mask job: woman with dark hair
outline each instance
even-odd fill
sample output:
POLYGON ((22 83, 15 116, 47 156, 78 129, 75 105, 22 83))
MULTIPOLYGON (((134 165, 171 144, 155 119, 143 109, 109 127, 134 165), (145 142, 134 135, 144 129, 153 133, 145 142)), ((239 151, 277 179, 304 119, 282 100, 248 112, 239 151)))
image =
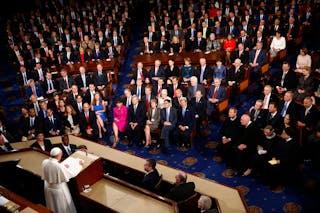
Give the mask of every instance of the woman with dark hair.
POLYGON ((113 146, 114 148, 119 142, 119 132, 124 132, 126 128, 127 124, 127 112, 128 110, 126 106, 124 105, 122 100, 120 99, 118 99, 116 103, 116 105, 113 109, 113 121, 112 126, 114 135, 114 139, 113 146))
POLYGON ((151 106, 148 111, 147 114, 147 118, 146 125, 144 129, 146 141, 145 147, 148 148, 150 147, 151 143, 151 132, 155 130, 159 127, 160 119, 160 108, 158 108, 156 99, 151 99, 151 106))
MULTIPOLYGON (((169 59, 168 62, 168 64, 165 70, 165 75, 167 80, 171 80, 171 77, 174 76, 180 76, 180 72, 178 67, 179 66, 175 65, 175 63, 173 59, 169 59)), ((171 84, 171 81, 170 82, 171 84)))

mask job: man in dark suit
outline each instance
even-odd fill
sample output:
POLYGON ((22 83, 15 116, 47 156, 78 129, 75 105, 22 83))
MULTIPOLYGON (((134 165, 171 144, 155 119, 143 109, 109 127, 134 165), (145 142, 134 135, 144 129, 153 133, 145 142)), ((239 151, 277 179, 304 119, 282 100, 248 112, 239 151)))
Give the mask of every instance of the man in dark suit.
POLYGON ((241 60, 238 57, 234 62, 230 69, 228 70, 227 74, 227 78, 226 78, 228 86, 231 88, 231 102, 235 102, 235 98, 238 91, 239 86, 242 80, 243 81, 245 79, 246 71, 241 60))
POLYGON ((228 111, 228 117, 224 121, 221 128, 220 132, 222 137, 221 141, 222 142, 218 144, 217 149, 217 155, 221 157, 226 166, 230 166, 232 162, 232 158, 233 150, 234 146, 238 143, 239 137, 241 135, 242 131, 240 120, 240 119, 237 115, 237 109, 234 107, 230 107, 228 111))
POLYGON ((111 45, 113 44, 109 41, 108 40, 106 45, 105 52, 105 56, 107 59, 111 59, 117 57, 119 54, 116 48, 111 45))
POLYGON ((235 170, 236 173, 241 174, 244 176, 250 175, 251 171, 251 164, 252 158, 257 149, 257 143, 262 137, 262 133, 251 120, 249 115, 245 114, 243 114, 240 120, 241 124, 244 128, 243 132, 239 139, 237 144, 233 155, 234 157, 232 165, 235 170))
POLYGON ((112 91, 108 91, 108 84, 110 80, 109 75, 109 73, 107 73, 104 71, 103 70, 103 66, 102 64, 98 64, 97 67, 97 71, 93 73, 92 77, 93 81, 94 84, 96 88, 103 96, 104 97, 108 97, 109 92, 111 92, 112 91))
POLYGON ((137 96, 140 101, 142 98, 145 94, 145 86, 144 86, 142 81, 141 79, 137 79, 136 83, 137 84, 132 87, 131 92, 132 94, 137 96))
POLYGON ((194 45, 194 41, 196 40, 197 34, 196 23, 193 23, 187 30, 185 37, 186 49, 188 51, 192 49, 194 45))
POLYGON ((158 59, 156 59, 154 65, 150 70, 150 76, 151 82, 155 85, 156 85, 159 78, 164 78, 165 76, 165 72, 164 68, 161 65, 161 61, 158 59))
POLYGON ((316 105, 314 105, 312 100, 311 97, 308 96, 304 98, 303 103, 303 107, 300 108, 297 120, 298 120, 297 126, 302 128, 303 140, 303 145, 307 139, 308 136, 311 135, 312 132, 316 126, 318 121, 319 121, 319 110, 318 110, 316 105))
POLYGON ((160 139, 164 141, 164 143, 162 146, 162 151, 163 153, 167 153, 168 148, 170 145, 170 133, 176 128, 177 118, 177 114, 176 109, 172 107, 170 99, 166 99, 165 101, 164 99, 164 106, 166 106, 162 109, 161 110, 161 117, 160 122, 162 126, 160 139))
POLYGON ((157 42, 155 46, 155 49, 156 53, 161 53, 161 52, 165 53, 169 52, 170 48, 170 43, 169 43, 164 35, 162 35, 160 39, 161 40, 157 42))
POLYGON ((73 153, 76 151, 77 147, 75 144, 70 144, 69 139, 69 138, 68 134, 65 134, 61 136, 62 143, 58 144, 58 146, 62 151, 62 158, 67 158, 73 153))
POLYGON ((142 80, 145 83, 149 83, 149 75, 148 71, 144 68, 143 69, 143 64, 142 62, 138 62, 137 65, 137 69, 134 70, 133 73, 130 84, 135 84, 138 78, 142 80))
POLYGON ((134 142, 135 143, 140 147, 142 146, 142 135, 146 120, 146 109, 144 104, 143 103, 139 103, 139 99, 136 95, 132 95, 132 103, 129 107, 128 112, 128 125, 126 129, 126 134, 127 132, 129 142, 128 146, 132 146, 134 142))
POLYGON ((42 150, 43 151, 50 152, 53 147, 52 143, 49 139, 45 139, 44 134, 45 133, 41 132, 42 131, 36 133, 36 141, 33 143, 32 143, 30 147, 36 149, 42 150))
POLYGON ((232 52, 231 57, 231 61, 233 61, 233 62, 238 58, 240 59, 242 64, 248 64, 249 56, 249 52, 245 50, 244 45, 243 43, 239 43, 238 45, 238 49, 232 52))
POLYGON ((212 113, 218 103, 222 101, 226 98, 226 90, 225 86, 221 85, 221 79, 217 78, 215 78, 213 83, 210 87, 207 97, 208 102, 207 103, 207 107, 208 117, 211 118, 212 113))
POLYGON ((159 174, 156 168, 156 162, 154 159, 150 158, 145 160, 144 169, 146 172, 142 180, 142 187, 146 189, 151 191, 155 191, 155 187, 158 182, 159 182, 160 178, 159 174))
POLYGON ((157 98, 160 96, 161 92, 163 89, 167 89, 167 87, 164 82, 164 78, 159 78, 157 82, 157 84, 153 84, 152 90, 152 94, 157 98))
POLYGON ((175 184, 173 188, 171 188, 166 197, 173 200, 177 202, 185 200, 195 194, 195 186, 194 182, 187 182, 187 174, 181 171, 179 171, 175 178, 176 179, 175 184))
POLYGON ((141 101, 144 105, 145 103, 146 111, 147 113, 148 111, 151 106, 151 101, 152 99, 156 99, 156 98, 152 93, 152 87, 148 86, 147 85, 144 89, 144 94, 141 99, 141 101))
POLYGON ((204 39, 201 31, 198 31, 197 33, 197 37, 195 39, 193 43, 193 51, 198 52, 205 51, 206 47, 206 40, 204 39))
POLYGON ((255 78, 254 79, 256 82, 258 75, 257 77, 259 71, 261 67, 261 66, 265 64, 267 60, 267 56, 265 50, 263 49, 262 48, 263 45, 262 42, 257 42, 256 45, 256 49, 255 49, 250 52, 249 59, 249 65, 253 72, 255 78))
POLYGON ((47 72, 46 75, 43 85, 43 89, 46 95, 46 97, 52 97, 53 95, 53 93, 57 92, 59 88, 58 89, 58 85, 55 79, 52 78, 52 74, 49 72, 47 72))
POLYGON ((29 111, 29 115, 24 121, 22 125, 22 128, 23 136, 30 140, 35 138, 35 133, 43 130, 43 121, 40 117, 36 116, 36 113, 34 108, 30 108, 29 111))
POLYGON ((94 49, 92 51, 92 59, 93 61, 97 61, 102 60, 106 58, 106 55, 104 51, 101 47, 99 42, 96 42, 94 46, 94 49))
POLYGON ((296 118, 297 117, 297 113, 296 113, 299 109, 299 107, 297 103, 293 100, 293 93, 292 91, 288 91, 284 94, 283 99, 284 100, 279 101, 278 106, 279 112, 283 118, 287 114, 291 115, 290 116, 290 119, 296 118))
POLYGON ((282 65, 282 70, 281 77, 277 79, 276 84, 276 88, 278 92, 278 93, 282 94, 284 92, 288 91, 292 91, 296 89, 298 81, 298 78, 294 71, 291 68, 290 70, 290 66, 289 62, 284 61, 282 65))
POLYGON ((230 19, 228 22, 228 26, 226 28, 226 35, 231 34, 233 38, 234 36, 234 38, 237 37, 238 37, 239 33, 238 27, 234 25, 234 24, 230 19))
POLYGON ((89 74, 86 73, 86 68, 84 66, 80 66, 79 69, 79 73, 75 78, 76 85, 78 86, 78 90, 79 88, 83 94, 87 91, 89 84, 93 83, 92 82, 92 80, 89 74))
POLYGON ((46 137, 51 137, 55 136, 60 135, 63 133, 62 124, 62 122, 59 116, 55 114, 51 108, 48 108, 47 111, 47 116, 44 120, 44 129, 46 137))
POLYGON ((168 87, 168 95, 173 98, 176 97, 176 90, 179 89, 182 91, 184 91, 184 86, 180 84, 182 83, 179 82, 179 76, 172 76, 171 79, 172 85, 171 83, 168 87))
POLYGON ((266 125, 271 125, 273 128, 276 134, 281 134, 281 133, 283 129, 282 128, 283 120, 282 115, 278 112, 277 108, 277 104, 275 102, 271 102, 269 105, 269 107, 266 119, 266 125))
POLYGON ((198 84, 198 78, 196 76, 192 76, 190 80, 190 86, 188 88, 187 92, 187 96, 188 100, 191 100, 194 96, 195 98, 196 91, 199 90, 200 90, 203 96, 207 95, 205 93, 205 88, 200 84, 198 84))
POLYGON ((183 97, 180 100, 180 106, 177 112, 177 127, 175 132, 175 136, 176 142, 180 147, 185 147, 189 148, 191 146, 190 141, 190 136, 193 130, 194 130, 195 120, 195 114, 194 109, 192 105, 187 103, 187 98, 183 97))
POLYGON ((154 50, 153 44, 151 41, 150 43, 147 36, 145 36, 144 35, 143 40, 140 50, 140 54, 152 54, 154 50))
POLYGON ((200 65, 196 67, 195 74, 198 79, 198 82, 201 84, 207 85, 212 78, 212 72, 210 66, 209 67, 206 63, 206 59, 205 58, 201 58, 200 57, 199 62, 200 65))
POLYGON ((195 96, 196 97, 191 98, 191 104, 193 107, 195 111, 196 130, 196 136, 198 137, 202 137, 201 128, 203 120, 204 122, 207 118, 207 101, 203 95, 201 90, 197 90, 195 96))
POLYGON ((256 125, 258 129, 263 129, 266 125, 266 118, 268 110, 262 109, 263 101, 259 99, 257 99, 253 107, 250 110, 250 118, 252 122, 256 125))
POLYGON ((95 112, 94 112, 90 110, 90 106, 88 103, 84 103, 83 106, 83 111, 80 113, 79 118, 79 125, 81 134, 85 137, 89 139, 91 139, 97 141, 98 137, 98 129, 96 116, 95 112))
POLYGON ((247 34, 245 30, 241 30, 240 32, 240 36, 237 40, 237 44, 238 46, 241 42, 244 46, 244 48, 247 52, 248 51, 252 48, 252 44, 251 39, 247 34))
POLYGON ((272 89, 271 85, 265 85, 263 89, 263 91, 261 95, 260 95, 258 99, 263 100, 262 110, 263 109, 268 110, 269 104, 272 102, 278 103, 278 99, 277 94, 276 96, 273 92, 273 87, 272 89))
POLYGON ((71 86, 75 84, 75 83, 74 79, 70 76, 68 74, 67 70, 63 68, 62 70, 61 68, 60 74, 61 76, 58 81, 59 83, 59 90, 63 92, 64 93, 69 93, 71 90, 71 86))

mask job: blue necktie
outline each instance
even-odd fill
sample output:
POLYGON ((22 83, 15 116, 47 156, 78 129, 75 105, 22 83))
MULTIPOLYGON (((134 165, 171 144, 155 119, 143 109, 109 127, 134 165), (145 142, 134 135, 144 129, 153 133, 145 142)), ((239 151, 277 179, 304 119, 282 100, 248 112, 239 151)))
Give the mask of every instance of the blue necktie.
POLYGON ((284 118, 287 108, 287 102, 285 102, 281 112, 281 114, 284 118))

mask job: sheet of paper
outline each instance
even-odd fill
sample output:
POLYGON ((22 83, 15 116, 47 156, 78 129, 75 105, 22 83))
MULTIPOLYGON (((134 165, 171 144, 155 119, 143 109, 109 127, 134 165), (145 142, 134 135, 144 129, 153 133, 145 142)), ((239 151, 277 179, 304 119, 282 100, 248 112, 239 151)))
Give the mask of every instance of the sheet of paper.
POLYGON ((0 196, 0 206, 3 206, 9 202, 9 200, 3 196, 0 196))
POLYGON ((277 160, 269 160, 269 162, 268 160, 269 164, 273 165, 277 164, 277 160))
POLYGON ((83 161, 83 160, 79 158, 75 158, 70 156, 69 157, 65 159, 62 163, 71 173, 75 176, 81 171, 83 167, 82 166, 79 162, 83 161))

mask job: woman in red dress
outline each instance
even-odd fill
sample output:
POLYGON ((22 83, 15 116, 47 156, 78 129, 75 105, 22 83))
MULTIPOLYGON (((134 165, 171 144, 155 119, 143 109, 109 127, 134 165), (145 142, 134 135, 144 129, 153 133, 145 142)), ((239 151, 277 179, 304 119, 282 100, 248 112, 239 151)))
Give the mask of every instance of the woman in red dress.
POLYGON ((232 36, 232 34, 228 34, 227 38, 224 42, 223 47, 226 52, 226 62, 227 64, 231 64, 231 61, 230 56, 232 52, 236 49, 236 41, 232 36))

